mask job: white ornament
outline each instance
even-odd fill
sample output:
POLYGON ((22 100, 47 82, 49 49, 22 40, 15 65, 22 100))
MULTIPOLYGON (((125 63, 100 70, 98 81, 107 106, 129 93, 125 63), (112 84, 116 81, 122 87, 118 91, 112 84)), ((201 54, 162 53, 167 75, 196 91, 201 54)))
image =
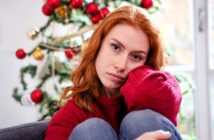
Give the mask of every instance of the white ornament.
POLYGON ((36 104, 32 101, 32 100, 30 96, 30 94, 24 94, 21 99, 21 104, 25 106, 32 106, 36 104))
POLYGON ((49 67, 48 69, 49 63, 48 57, 46 57, 38 66, 37 68, 36 75, 38 78, 38 79, 42 79, 42 77, 43 77, 47 74, 49 73, 49 67))

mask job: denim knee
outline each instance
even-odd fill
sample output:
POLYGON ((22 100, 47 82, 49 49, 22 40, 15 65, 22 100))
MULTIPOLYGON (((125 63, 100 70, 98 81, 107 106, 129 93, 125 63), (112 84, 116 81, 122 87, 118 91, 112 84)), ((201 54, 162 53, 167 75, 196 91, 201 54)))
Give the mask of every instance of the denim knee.
POLYGON ((172 134, 172 136, 170 140, 181 140, 181 138, 174 124, 165 117, 160 114, 149 109, 144 109, 146 110, 133 111, 127 114, 123 120, 121 124, 120 131, 120 138, 123 140, 131 140, 136 138, 142 134, 146 132, 153 131, 161 129, 166 131, 170 131, 172 134))
POLYGON ((104 140, 117 140, 118 138, 117 134, 116 133, 112 127, 105 121, 101 119, 97 118, 90 118, 79 124, 74 128, 70 136, 69 135, 69 140, 95 140, 99 139, 104 140))

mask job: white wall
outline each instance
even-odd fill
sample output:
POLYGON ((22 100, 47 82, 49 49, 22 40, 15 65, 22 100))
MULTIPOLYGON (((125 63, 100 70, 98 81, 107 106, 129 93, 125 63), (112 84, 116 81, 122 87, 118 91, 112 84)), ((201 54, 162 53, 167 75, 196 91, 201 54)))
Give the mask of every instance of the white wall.
POLYGON ((15 56, 15 51, 19 48, 23 48, 27 51, 30 51, 40 40, 31 41, 26 35, 27 30, 34 27, 39 27, 45 24, 47 18, 42 14, 41 9, 44 0, 0 0, 0 128, 2 128, 24 123, 33 121, 37 120, 38 116, 37 112, 35 107, 26 106, 24 107, 15 101, 12 96, 12 91, 14 87, 20 84, 19 73, 20 67, 26 65, 28 60, 27 59, 23 60, 18 60, 15 56))

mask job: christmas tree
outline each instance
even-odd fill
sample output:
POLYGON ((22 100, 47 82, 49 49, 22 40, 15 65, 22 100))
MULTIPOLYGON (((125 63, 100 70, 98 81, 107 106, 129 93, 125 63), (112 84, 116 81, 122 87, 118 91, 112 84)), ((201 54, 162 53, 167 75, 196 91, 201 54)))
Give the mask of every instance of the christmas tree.
MULTIPOLYGON (((84 48, 84 44, 90 37, 91 33, 98 22, 99 23, 111 11, 123 4, 132 4, 143 8, 148 11, 149 15, 159 10, 161 2, 158 0, 124 0, 126 1, 118 0, 84 0, 46 0, 41 8, 41 12, 48 17, 47 22, 39 28, 32 29, 27 33, 31 40, 36 40, 40 36, 41 40, 39 40, 37 45, 33 47, 30 52, 25 52, 25 50, 21 48, 16 51, 16 57, 21 60, 33 58, 36 62, 27 65, 21 68, 20 73, 20 86, 14 88, 13 95, 14 99, 23 105, 36 105, 38 108, 41 115, 41 119, 45 119, 46 117, 50 117, 59 109, 58 101, 64 88, 71 85, 70 76, 72 74, 72 70, 77 66, 81 58, 81 52, 84 48), (36 82, 34 90, 30 91, 29 88, 29 81, 25 80, 27 76, 36 82)), ((181 74, 177 79, 181 82, 187 80, 181 74)), ((184 93, 188 91, 189 86, 184 92, 184 93)))

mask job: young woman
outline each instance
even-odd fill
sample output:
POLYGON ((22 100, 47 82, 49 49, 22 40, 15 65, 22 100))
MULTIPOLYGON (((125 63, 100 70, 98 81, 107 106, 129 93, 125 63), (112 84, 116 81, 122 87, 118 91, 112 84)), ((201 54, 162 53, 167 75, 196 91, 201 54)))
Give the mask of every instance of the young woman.
MULTIPOLYGON (((132 6, 125 6, 115 10, 102 20, 96 28, 85 49, 80 64, 72 74, 72 78, 73 86, 66 89, 62 99, 67 99, 67 101, 63 107, 53 116, 50 122, 45 135, 45 140, 67 140, 68 138, 71 140, 118 140, 116 139, 130 140, 134 139, 141 140, 175 139, 181 139, 181 138, 174 124, 164 116, 152 110, 148 109, 133 111, 128 112, 128 106, 124 99, 124 95, 121 94, 120 90, 128 78, 128 75, 131 71, 144 65, 149 65, 153 70, 160 71, 164 64, 163 52, 159 38, 158 33, 139 8, 132 6)), ((178 101, 174 103, 180 104, 178 101)))

